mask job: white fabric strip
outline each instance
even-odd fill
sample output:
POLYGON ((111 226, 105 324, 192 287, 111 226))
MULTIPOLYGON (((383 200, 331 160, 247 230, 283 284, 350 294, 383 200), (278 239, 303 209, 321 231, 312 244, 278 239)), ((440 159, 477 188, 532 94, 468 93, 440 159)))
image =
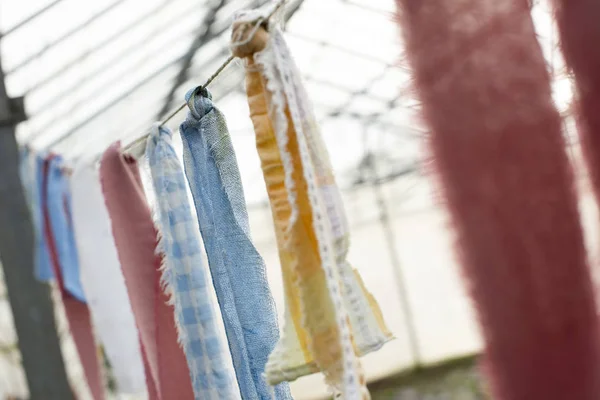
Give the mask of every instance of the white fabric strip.
POLYGON ((140 394, 146 391, 145 377, 140 348, 139 338, 112 234, 110 221, 102 193, 98 171, 86 164, 76 167, 71 178, 72 204, 72 217, 79 254, 81 281, 91 314, 94 327, 112 368, 119 392, 124 393, 140 394))

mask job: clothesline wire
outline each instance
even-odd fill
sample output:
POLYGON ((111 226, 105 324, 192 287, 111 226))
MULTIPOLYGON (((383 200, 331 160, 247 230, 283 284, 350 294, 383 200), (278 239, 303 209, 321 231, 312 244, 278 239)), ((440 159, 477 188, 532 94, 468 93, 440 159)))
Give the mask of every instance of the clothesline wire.
MULTIPOLYGON (((256 21, 253 29, 249 34, 247 38, 241 42, 233 43, 236 45, 242 45, 248 43, 253 38, 261 24, 268 20, 285 4, 286 0, 279 0, 277 3, 266 17, 261 17, 256 21)), ((202 85, 197 87, 195 91, 200 91, 207 88, 223 71, 235 58, 235 57, 232 53, 202 85)), ((159 123, 159 127, 163 126, 187 106, 187 102, 183 102, 182 104, 174 109, 159 123)), ((145 134, 128 145, 124 148, 124 152, 127 152, 136 147, 145 140, 146 140, 149 134, 145 134)))
POLYGON ((87 19, 81 22, 70 30, 58 37, 48 43, 40 49, 6 71, 5 75, 10 75, 24 68, 37 60, 45 54, 51 49, 54 48, 67 40, 74 35, 84 30, 96 21, 107 15, 115 9, 126 2, 128 0, 116 0, 109 4, 87 19))
MULTIPOLYGON (((258 28, 262 22, 267 21, 282 7, 286 0, 280 0, 269 14, 264 19, 260 18, 256 22, 255 27, 243 44, 247 43, 248 41, 252 39, 258 28)), ((218 75, 234 60, 235 57, 232 53, 219 67, 206 81, 199 89, 203 89, 207 88, 218 75)), ((187 105, 186 101, 179 106, 171 112, 160 122, 160 126, 163 126, 187 105)))
MULTIPOLYGON (((211 84, 212 82, 233 60, 235 58, 232 53, 221 65, 206 81, 200 88, 205 88, 211 84)), ((183 109, 184 109, 187 104, 185 102, 173 110, 160 122, 159 126, 163 126, 177 114, 183 109)))

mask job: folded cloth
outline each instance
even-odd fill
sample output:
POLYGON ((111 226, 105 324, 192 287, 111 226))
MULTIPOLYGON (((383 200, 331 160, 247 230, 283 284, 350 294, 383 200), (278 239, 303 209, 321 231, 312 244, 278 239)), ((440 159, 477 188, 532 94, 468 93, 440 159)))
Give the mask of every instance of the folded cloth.
POLYGON ((181 163, 172 144, 172 135, 170 131, 155 125, 147 141, 146 154, 149 162, 153 185, 157 200, 156 209, 160 240, 159 248, 164 254, 163 283, 175 309, 175 315, 180 341, 187 359, 195 395, 197 399, 235 399, 240 397, 225 340, 219 329, 218 309, 211 296, 211 283, 207 268, 203 262, 200 236, 188 194, 188 186, 181 163))
POLYGON ((268 385, 263 375, 267 360, 279 337, 275 307, 267 282, 264 261, 252 243, 245 200, 236 158, 223 114, 214 106, 207 91, 199 93, 195 89, 186 95, 190 111, 186 120, 181 126, 185 170, 196 207, 199 224, 207 253, 212 276, 223 318, 238 382, 243 399, 291 399, 287 382, 272 388, 268 385))
POLYGON ((146 392, 146 385, 138 333, 112 234, 110 220, 105 204, 99 179, 99 172, 92 166, 81 164, 75 168, 71 177, 72 213, 75 236, 79 252, 80 273, 81 281, 96 331, 112 369, 118 392, 135 394, 146 392))
POLYGON ((63 173, 63 162, 61 157, 51 155, 44 161, 42 180, 42 206, 44 222, 44 233, 52 268, 53 274, 56 278, 68 323, 84 372, 92 397, 96 400, 105 399, 104 386, 104 376, 98 353, 88 308, 86 304, 79 276, 78 256, 71 219, 71 206, 69 189, 67 177, 63 173))
POLYGON ((112 225, 112 230, 130 301, 140 335, 149 396, 150 400, 185 400, 194 399, 190 376, 184 354, 177 341, 177 335, 172 306, 167 304, 168 296, 161 290, 160 279, 161 255, 156 252, 157 242, 157 234, 143 189, 137 162, 132 157, 120 154, 120 143, 115 143, 106 150, 101 159, 100 176, 104 197, 112 225))
MULTIPOLYGON (((379 308, 374 299, 365 289, 359 276, 346 260, 349 243, 349 232, 339 190, 336 185, 331 166, 302 83, 281 32, 273 25, 268 34, 260 27, 253 40, 238 48, 234 42, 234 53, 247 59, 246 85, 251 118, 255 128, 257 147, 273 213, 286 294, 286 306, 284 334, 271 356, 266 369, 267 378, 272 383, 294 379, 313 372, 322 371, 328 383, 346 399, 361 399, 369 396, 357 354, 361 355, 380 348, 391 336, 384 323, 379 308)), ((261 11, 240 13, 234 23, 244 31, 244 25, 267 15, 261 11)), ((234 28, 234 36, 241 32, 234 28)))

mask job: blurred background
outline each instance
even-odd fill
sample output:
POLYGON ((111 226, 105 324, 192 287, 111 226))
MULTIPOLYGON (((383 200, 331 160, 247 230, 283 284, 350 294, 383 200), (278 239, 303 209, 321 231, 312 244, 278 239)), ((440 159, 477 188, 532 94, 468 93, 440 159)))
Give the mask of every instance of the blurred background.
MULTIPOLYGON (((352 231, 350 259, 379 303, 386 320, 396 339, 362 360, 375 398, 479 400, 485 396, 474 362, 482 347, 479 332, 453 250, 453 236, 427 153, 427 129, 418 118, 419 103, 412 92, 393 0, 289 0, 282 15, 289 46, 305 81, 343 193, 352 231)), ((228 56, 230 27, 235 10, 260 6, 266 1, 234 0, 99 0, 87 2, 77 0, 0 0, 0 52, 9 96, 25 96, 28 120, 18 125, 18 140, 40 150, 49 148, 71 160, 91 160, 117 139, 127 144, 145 133, 151 124, 180 104, 186 91, 204 82, 228 56)), ((245 97, 243 67, 235 61, 209 86, 216 104, 226 116, 237 155, 249 209, 254 240, 266 261, 272 290, 280 312, 284 311, 282 286, 272 222, 245 97)), ((6 291, 0 284, 0 399, 26 398, 27 391, 6 291)), ((554 81, 553 89, 558 109, 567 116, 570 112, 571 85, 556 47, 556 34, 546 2, 536 2, 532 11, 538 34, 554 81)), ((583 194, 581 202, 588 243, 598 243, 597 214, 580 161, 580 150, 569 125, 564 129, 583 194)), ((87 392, 77 356, 58 306, 59 331, 69 378, 84 399, 87 392)), ((299 400, 326 398, 327 392, 321 376, 315 374, 292 383, 294 397, 299 400)), ((174 130, 185 116, 183 112, 169 123, 174 130)), ((590 254, 598 254, 593 245, 590 254)))

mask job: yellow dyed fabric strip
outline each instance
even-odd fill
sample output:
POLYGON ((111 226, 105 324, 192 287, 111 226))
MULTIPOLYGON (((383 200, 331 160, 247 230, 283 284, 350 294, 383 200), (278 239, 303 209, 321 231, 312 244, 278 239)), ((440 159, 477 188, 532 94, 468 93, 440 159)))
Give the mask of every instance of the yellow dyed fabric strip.
POLYGON ((376 350, 393 337, 385 325, 379 308, 373 296, 367 292, 361 278, 346 260, 349 244, 349 232, 339 190, 336 185, 329 159, 300 78, 281 32, 275 28, 268 33, 261 28, 257 31, 243 21, 256 21, 257 15, 244 15, 234 23, 234 38, 244 38, 244 32, 256 32, 254 39, 232 47, 238 56, 247 58, 246 85, 250 114, 256 134, 256 142, 273 215, 285 291, 285 315, 283 335, 270 356, 265 371, 267 379, 271 384, 293 380, 304 375, 320 371, 324 373, 327 383, 345 399, 369 399, 365 378, 357 356, 376 350))
POLYGON ((323 325, 320 330, 323 338, 329 337, 333 348, 337 340, 335 325, 327 322, 333 320, 334 316, 326 290, 323 271, 320 267, 319 254, 315 251, 316 241, 312 224, 312 215, 305 190, 297 186, 302 184, 302 166, 297 157, 293 157, 297 150, 293 125, 288 123, 289 146, 294 161, 294 179, 297 195, 299 216, 290 227, 292 208, 288 200, 288 190, 285 185, 283 165, 279 151, 272 123, 267 111, 271 103, 270 93, 266 90, 262 75, 258 72, 252 72, 253 62, 247 75, 247 92, 251 116, 256 134, 256 143, 272 209, 285 289, 287 314, 291 317, 291 321, 285 321, 285 328, 294 327, 292 335, 297 337, 297 347, 286 349, 287 363, 278 366, 292 379, 297 378, 295 371, 299 369, 305 369, 304 373, 317 372, 316 366, 308 348, 308 335, 302 324, 302 303, 313 301, 319 307, 313 307, 318 313, 323 325), (308 288, 317 297, 303 299, 303 288, 308 288))
MULTIPOLYGON (((290 228, 289 224, 292 207, 288 200, 288 190, 285 184, 283 164, 277 143, 273 122, 268 110, 273 110, 272 95, 266 88, 266 79, 253 61, 249 59, 246 76, 246 87, 250 112, 256 135, 256 142, 274 219, 286 299, 286 317, 283 337, 271 356, 266 371, 268 380, 273 384, 286 380, 293 380, 319 370, 314 356, 325 358, 318 365, 331 366, 340 360, 339 334, 317 247, 308 195, 302 173, 302 165, 298 153, 295 129, 287 110, 288 128, 288 149, 293 161, 294 190, 297 199, 298 217, 290 228), (316 355, 311 354, 308 345, 309 330, 316 355), (307 327, 303 325, 302 315, 303 309, 306 314, 307 327)), ((352 330, 357 354, 362 355, 379 348, 391 338, 375 299, 365 289, 362 280, 356 271, 352 269, 347 289, 360 291, 359 295, 366 299, 357 307, 349 309, 349 319, 373 319, 369 327, 361 331, 352 330), (370 314, 352 318, 353 314, 370 314)))

